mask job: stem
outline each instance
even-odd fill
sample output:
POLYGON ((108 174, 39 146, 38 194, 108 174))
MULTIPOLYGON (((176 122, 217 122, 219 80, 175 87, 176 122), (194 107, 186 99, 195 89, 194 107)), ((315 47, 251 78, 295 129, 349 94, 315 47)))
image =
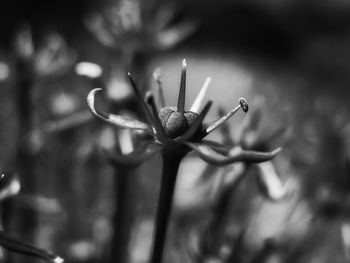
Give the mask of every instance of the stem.
POLYGON ((135 192, 132 188, 137 175, 132 169, 124 168, 117 168, 116 171, 115 187, 116 191, 115 200, 115 205, 116 209, 114 213, 113 221, 114 231, 113 229, 112 250, 112 258, 111 262, 128 263, 129 257, 128 250, 132 226, 134 222, 135 216, 135 208, 136 204, 135 199, 135 192))
POLYGON ((176 180, 178 169, 181 161, 184 156, 183 154, 173 154, 163 153, 163 165, 162 172, 161 185, 157 211, 155 223, 155 228, 154 239, 151 258, 151 263, 161 263, 165 244, 166 233, 169 219, 176 180))
MULTIPOLYGON (((32 122, 33 118, 33 113, 32 94, 34 83, 33 73, 29 62, 20 59, 17 63, 17 69, 18 79, 17 101, 19 128, 19 140, 16 159, 17 167, 22 185, 22 192, 31 194, 35 193, 37 184, 37 179, 34 172, 35 164, 35 157, 31 150, 30 139, 31 132, 33 131, 33 126, 32 122)), ((15 212, 17 217, 19 218, 14 221, 19 223, 19 226, 22 236, 28 240, 32 240, 34 237, 37 224, 37 217, 35 213, 31 211, 21 209, 19 212, 15 212), (20 213, 20 217, 18 213, 20 213)))

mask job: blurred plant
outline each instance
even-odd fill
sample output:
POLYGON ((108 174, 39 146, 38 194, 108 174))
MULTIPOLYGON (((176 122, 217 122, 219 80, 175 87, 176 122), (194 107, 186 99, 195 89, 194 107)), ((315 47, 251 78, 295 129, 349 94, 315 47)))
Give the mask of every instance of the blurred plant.
MULTIPOLYGON (((151 262, 156 263, 161 263, 167 227, 169 217, 177 173, 180 163, 187 153, 193 150, 204 160, 215 165, 226 165, 231 163, 240 161, 251 162, 261 162, 269 160, 275 156, 280 150, 279 148, 270 152, 262 152, 242 150, 230 151, 225 145, 211 141, 207 141, 202 139, 224 123, 235 113, 240 109, 246 112, 248 111, 248 105, 245 99, 241 98, 239 101, 239 105, 217 121, 205 128, 203 126, 203 121, 211 106, 212 102, 208 101, 199 114, 198 113, 204 97, 204 92, 200 92, 189 112, 185 111, 186 73, 186 61, 183 59, 179 95, 177 107, 164 107, 163 103, 162 92, 158 92, 158 100, 161 108, 159 112, 153 95, 149 91, 144 100, 133 79, 129 73, 128 76, 134 92, 141 107, 146 116, 148 124, 122 116, 95 110, 95 96, 102 89, 95 89, 90 92, 87 99, 88 104, 91 111, 95 116, 103 121, 118 127, 136 130, 140 130, 142 133, 147 134, 150 139, 145 138, 145 142, 141 147, 129 154, 125 155, 121 155, 117 153, 108 153, 109 159, 115 164, 121 166, 136 166, 146 161, 158 153, 161 153, 163 160, 163 165, 160 194, 156 218, 154 239, 151 262), (150 104, 150 110, 147 104, 150 104)), ((162 90, 162 86, 159 84, 158 91, 162 90)))
POLYGON ((45 36, 44 40, 39 46, 34 43, 32 31, 29 25, 24 25, 19 31, 15 40, 15 49, 18 59, 25 64, 26 69, 31 73, 31 77, 43 77, 61 74, 70 68, 74 63, 76 59, 75 53, 70 49, 68 47, 62 36, 57 33, 52 32, 45 36))
MULTIPOLYGON (((47 250, 41 249, 28 244, 17 238, 15 238, 0 230, 0 246, 1 246, 11 251, 18 253, 36 257, 55 263, 62 263, 64 260, 60 257, 47 250)), ((0 175, 0 202, 10 197, 15 195, 19 192, 20 188, 20 183, 16 174, 12 173, 6 173, 0 175)))
POLYGON ((110 52, 115 62, 111 62, 111 71, 109 80, 107 82, 105 93, 111 101, 119 102, 121 98, 130 98, 132 94, 128 88, 128 82, 126 78, 126 74, 131 68, 134 63, 137 54, 144 54, 156 50, 164 50, 169 49, 182 41, 194 32, 198 25, 194 19, 181 19, 176 22, 174 20, 177 13, 175 5, 161 2, 157 0, 145 2, 141 0, 120 0, 114 2, 106 7, 103 12, 91 14, 86 20, 86 26, 100 42, 106 47, 110 48, 110 52))
MULTIPOLYGON (((189 252, 194 261, 201 262, 216 257, 221 262, 229 262, 241 252, 237 250, 237 247, 242 247, 242 244, 236 244, 243 241, 244 234, 239 232, 231 236, 227 233, 227 229, 230 219, 230 207, 232 204, 232 197, 235 193, 238 186, 245 176, 251 169, 249 168, 255 168, 259 184, 263 192, 270 200, 277 201, 281 200, 289 196, 292 192, 289 182, 283 184, 274 167, 271 160, 267 161, 258 163, 250 162, 242 162, 233 164, 226 167, 224 174, 221 178, 221 184, 214 188, 215 194, 211 195, 216 197, 211 200, 213 206, 210 219, 203 228, 200 228, 197 236, 196 252, 190 248, 189 252), (224 255, 220 254, 222 250, 229 250, 224 255)), ((258 127, 260 123, 262 110, 262 100, 260 99, 254 102, 255 109, 251 115, 249 115, 242 126, 237 139, 233 139, 232 131, 227 123, 223 125, 221 130, 225 145, 230 146, 232 152, 243 149, 244 150, 267 151, 271 150, 271 146, 286 133, 286 127, 282 126, 271 133, 267 135, 259 131, 258 127)), ((213 184, 203 174, 201 184, 213 184)), ((222 115, 224 110, 219 108, 219 114, 222 115)), ((203 196, 208 196, 210 192, 206 192, 203 196)), ((208 189, 212 190, 213 188, 207 185, 208 189)))
POLYGON ((155 49, 168 49, 180 42, 192 33, 197 28, 197 23, 193 20, 188 19, 181 21, 174 25, 170 25, 176 13, 174 6, 162 3, 160 1, 148 2, 137 0, 120 0, 114 6, 108 7, 102 14, 96 13, 87 18, 86 23, 87 27, 103 45, 111 48, 123 50, 125 52, 133 54, 137 52, 155 49))
MULTIPOLYGON (((34 41, 33 35, 29 25, 25 25, 17 33, 14 40, 14 50, 15 56, 14 71, 16 91, 15 90, 18 122, 18 140, 16 158, 16 168, 21 176, 21 180, 23 192, 29 195, 36 194, 38 179, 38 175, 35 171, 38 154, 44 142, 44 137, 42 131, 37 129, 35 123, 35 96, 37 89, 37 84, 49 77, 55 77, 67 71, 73 64, 75 60, 75 54, 67 46, 62 36, 56 33, 51 33, 46 35, 41 43, 34 41)), ((19 227, 21 233, 26 239, 30 240, 34 239, 38 222, 36 214, 28 209, 18 209, 18 211, 10 208, 15 205, 10 201, 7 207, 13 213, 18 214, 11 216, 14 218, 7 217, 8 222, 5 223, 14 227, 19 227)))

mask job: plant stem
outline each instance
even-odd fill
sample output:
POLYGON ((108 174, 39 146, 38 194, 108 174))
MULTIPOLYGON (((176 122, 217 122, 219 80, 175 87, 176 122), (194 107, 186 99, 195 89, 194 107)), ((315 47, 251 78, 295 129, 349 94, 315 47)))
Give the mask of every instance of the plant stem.
POLYGON ((176 180, 178 169, 181 161, 184 156, 183 154, 173 153, 163 153, 163 163, 160 192, 157 211, 155 223, 155 228, 153 245, 151 259, 151 263, 161 263, 165 244, 166 233, 169 219, 176 180))
POLYGON ((137 175, 133 169, 123 168, 118 167, 116 170, 115 188, 117 192, 115 196, 115 205, 116 209, 114 213, 113 224, 114 228, 113 232, 112 249, 112 258, 111 262, 127 263, 129 259, 128 249, 131 233, 132 224, 134 223, 135 215, 135 208, 136 204, 135 199, 135 192, 132 188, 137 175))

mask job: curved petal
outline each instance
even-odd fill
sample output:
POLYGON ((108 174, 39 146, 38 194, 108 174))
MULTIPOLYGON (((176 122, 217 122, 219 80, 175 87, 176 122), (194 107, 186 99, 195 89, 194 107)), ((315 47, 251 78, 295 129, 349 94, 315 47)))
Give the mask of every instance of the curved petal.
POLYGON ((135 167, 140 165, 158 153, 162 150, 162 147, 156 144, 152 143, 146 143, 131 153, 126 155, 123 155, 116 152, 105 151, 105 153, 112 164, 123 167, 135 167))
POLYGON ((233 147, 228 147, 224 144, 209 140, 202 140, 201 143, 203 143, 209 146, 214 150, 219 153, 228 156, 230 152, 232 148, 233 147))
POLYGON ((137 120, 133 120, 127 117, 122 116, 103 112, 98 113, 95 108, 95 99, 96 93, 102 90, 103 89, 98 88, 90 91, 87 97, 87 101, 89 108, 93 115, 103 121, 118 127, 121 128, 126 128, 140 130, 147 132, 150 132, 150 126, 147 124, 137 120))
POLYGON ((271 152, 264 152, 248 151, 240 149, 234 151, 228 156, 223 155, 219 153, 212 149, 209 145, 202 143, 195 143, 185 142, 185 144, 198 153, 201 158, 205 161, 214 165, 222 166, 236 162, 240 161, 243 162, 262 162, 267 161, 271 159, 276 156, 281 149, 279 148, 271 152))
POLYGON ((26 254, 26 255, 38 257, 47 261, 55 263, 61 263, 65 261, 60 257, 52 253, 52 252, 37 248, 31 245, 27 244, 23 242, 18 239, 8 236, 5 232, 1 231, 0 232, 0 245, 11 251, 13 251, 22 254, 26 254))

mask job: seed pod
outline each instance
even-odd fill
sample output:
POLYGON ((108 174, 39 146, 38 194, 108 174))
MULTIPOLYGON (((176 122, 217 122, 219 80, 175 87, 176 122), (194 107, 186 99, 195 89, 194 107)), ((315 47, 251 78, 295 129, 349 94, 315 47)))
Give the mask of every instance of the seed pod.
POLYGON ((185 133, 191 126, 196 118, 197 118, 198 114, 189 111, 182 113, 176 111, 176 108, 170 107, 165 107, 167 108, 162 108, 159 113, 159 117, 166 134, 171 137, 174 138, 178 137, 185 133))

